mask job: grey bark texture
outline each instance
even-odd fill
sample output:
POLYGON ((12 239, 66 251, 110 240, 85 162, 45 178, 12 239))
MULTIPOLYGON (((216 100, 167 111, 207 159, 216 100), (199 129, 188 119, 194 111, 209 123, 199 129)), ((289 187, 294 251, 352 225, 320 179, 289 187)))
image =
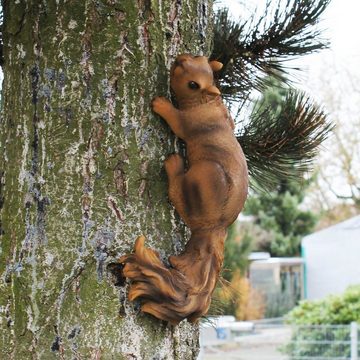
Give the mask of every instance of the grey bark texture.
POLYGON ((0 132, 0 359, 195 359, 198 351, 198 326, 183 322, 176 328, 138 311, 137 305, 127 302, 125 286, 116 286, 106 267, 121 255, 132 251, 136 237, 143 233, 147 238, 147 245, 157 249, 163 257, 181 252, 186 241, 186 230, 167 198, 167 179, 162 165, 166 155, 182 149, 165 122, 151 112, 150 101, 156 95, 169 96, 168 71, 175 56, 184 52, 208 55, 210 46, 210 22, 211 0, 32 0, 3 0, 4 22, 4 76, 0 132))

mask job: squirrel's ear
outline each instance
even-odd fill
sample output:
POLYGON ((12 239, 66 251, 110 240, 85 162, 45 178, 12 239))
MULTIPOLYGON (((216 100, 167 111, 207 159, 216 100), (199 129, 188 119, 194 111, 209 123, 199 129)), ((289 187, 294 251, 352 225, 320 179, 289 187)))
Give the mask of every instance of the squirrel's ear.
POLYGON ((172 74, 176 76, 177 76, 181 75, 184 71, 184 64, 187 60, 187 55, 182 55, 178 56, 173 65, 172 70, 172 74))
POLYGON ((214 72, 216 72, 222 69, 223 65, 222 63, 214 60, 212 61, 210 61, 209 64, 211 68, 214 72))
POLYGON ((181 75, 184 71, 183 67, 180 65, 176 65, 178 66, 175 66, 173 71, 173 75, 177 76, 181 75))

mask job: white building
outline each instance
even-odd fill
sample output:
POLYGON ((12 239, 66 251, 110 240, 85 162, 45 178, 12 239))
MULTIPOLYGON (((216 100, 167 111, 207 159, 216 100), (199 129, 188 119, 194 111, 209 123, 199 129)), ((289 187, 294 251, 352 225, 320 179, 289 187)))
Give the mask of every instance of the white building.
POLYGON ((350 285, 360 284, 360 215, 307 236, 302 240, 302 255, 305 261, 304 276, 304 284, 305 298, 310 299, 320 299, 330 294, 341 294, 350 285))

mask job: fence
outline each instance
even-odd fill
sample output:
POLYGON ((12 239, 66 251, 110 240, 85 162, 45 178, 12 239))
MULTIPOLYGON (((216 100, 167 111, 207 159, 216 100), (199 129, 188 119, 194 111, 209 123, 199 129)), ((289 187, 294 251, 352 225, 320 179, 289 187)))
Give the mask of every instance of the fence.
POLYGON ((289 359, 294 360, 325 360, 329 359, 334 360, 359 360, 359 349, 358 342, 359 338, 358 334, 359 332, 358 326, 355 322, 350 325, 327 325, 305 326, 292 327, 292 335, 290 343, 283 350, 289 355, 289 359))
POLYGON ((223 323, 219 326, 212 327, 208 325, 201 329, 201 340, 202 350, 200 359, 207 360, 310 360, 360 360, 360 326, 355 323, 348 325, 291 326, 280 324, 272 324, 254 323, 252 327, 247 322, 247 326, 240 326, 240 323, 232 322, 227 325, 223 323))

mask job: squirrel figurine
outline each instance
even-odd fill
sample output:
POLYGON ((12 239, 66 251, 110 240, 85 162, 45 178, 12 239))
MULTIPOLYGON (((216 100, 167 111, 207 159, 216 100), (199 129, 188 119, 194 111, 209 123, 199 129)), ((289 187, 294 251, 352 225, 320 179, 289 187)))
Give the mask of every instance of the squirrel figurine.
POLYGON ((223 262, 224 246, 228 226, 234 222, 244 205, 248 190, 248 176, 246 160, 242 150, 234 134, 234 123, 220 96, 220 91, 214 84, 213 72, 219 71, 223 65, 217 61, 209 61, 207 57, 184 54, 177 57, 171 69, 171 86, 178 104, 177 110, 167 98, 157 97, 152 100, 153 111, 161 116, 168 124, 174 133, 186 143, 187 155, 187 167, 179 154, 170 155, 165 161, 165 169, 168 177, 169 189, 169 197, 176 210, 191 231, 191 236, 182 254, 169 257, 170 267, 166 267, 161 261, 157 252, 144 246, 145 237, 141 236, 136 240, 134 253, 120 257, 119 261, 123 266, 123 274, 132 281, 128 295, 130 302, 138 298, 141 302, 141 310, 163 320, 175 325, 186 318, 192 323, 207 313, 223 262))

